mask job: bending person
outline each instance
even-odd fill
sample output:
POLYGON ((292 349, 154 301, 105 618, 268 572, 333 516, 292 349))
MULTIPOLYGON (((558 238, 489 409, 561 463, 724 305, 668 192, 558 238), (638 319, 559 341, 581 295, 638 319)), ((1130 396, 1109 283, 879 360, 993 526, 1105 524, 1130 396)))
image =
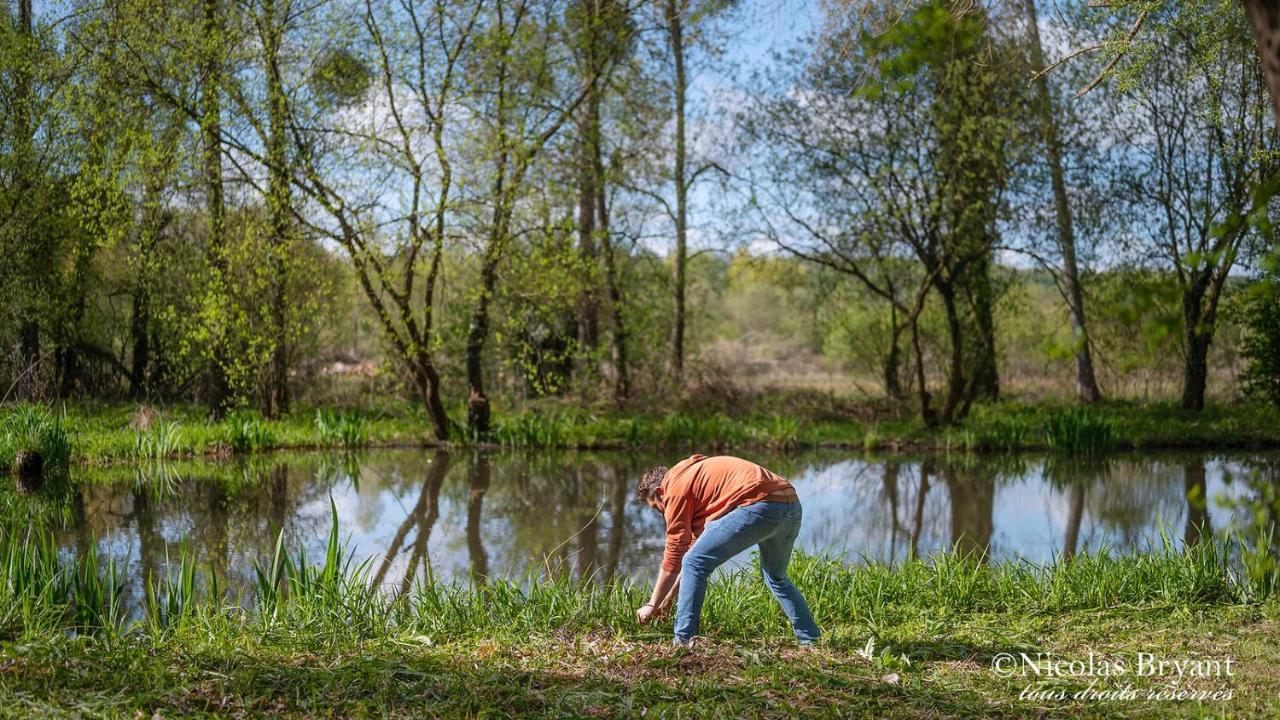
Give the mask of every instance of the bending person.
POLYGON ((663 514, 666 522, 666 545, 650 602, 637 609, 636 618, 642 625, 667 606, 675 588, 679 587, 674 633, 676 643, 686 644, 699 634, 701 612, 709 579, 714 569, 751 546, 759 546, 762 577, 789 618, 795 634, 802 644, 812 644, 821 635, 803 595, 787 578, 787 568, 801 524, 802 510, 798 495, 790 483, 761 466, 735 457, 694 455, 671 468, 654 467, 643 475, 636 490, 638 498, 663 514))

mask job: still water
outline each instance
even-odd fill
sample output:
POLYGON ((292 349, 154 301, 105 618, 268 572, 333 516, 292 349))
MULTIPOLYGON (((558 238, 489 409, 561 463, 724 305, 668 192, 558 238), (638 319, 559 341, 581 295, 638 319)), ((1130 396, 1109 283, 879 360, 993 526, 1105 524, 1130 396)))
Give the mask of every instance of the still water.
MULTIPOLYGON (((528 573, 598 579, 647 578, 656 568, 663 542, 661 517, 631 497, 635 481, 648 466, 678 462, 684 454, 439 452, 427 450, 379 450, 352 457, 314 453, 274 454, 239 463, 113 469, 113 477, 86 477, 75 499, 72 525, 59 536, 64 553, 77 553, 96 543, 100 557, 114 557, 127 579, 125 603, 139 602, 143 577, 162 574, 183 544, 233 592, 251 584, 253 560, 269 560, 278 530, 283 529, 287 546, 323 559, 332 497, 344 539, 357 561, 369 560, 373 578, 395 591, 429 575, 441 580, 527 577, 528 573)), ((1275 482, 1280 456, 1263 454, 1123 455, 1094 460, 1025 456, 980 459, 971 456, 873 457, 848 453, 816 452, 750 456, 794 482, 805 508, 799 546, 811 553, 827 553, 852 562, 901 559, 913 551, 923 556, 956 545, 996 560, 1023 558, 1037 562, 1080 551, 1142 552, 1160 544, 1162 535, 1183 543, 1249 521, 1248 505, 1261 483, 1275 482)))

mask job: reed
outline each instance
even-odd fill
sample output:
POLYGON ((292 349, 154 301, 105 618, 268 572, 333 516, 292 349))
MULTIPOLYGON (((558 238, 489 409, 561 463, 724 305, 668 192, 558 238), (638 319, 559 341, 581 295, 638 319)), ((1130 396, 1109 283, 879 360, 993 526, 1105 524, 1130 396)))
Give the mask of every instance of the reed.
POLYGON ((1054 409, 1048 413, 1043 425, 1045 443, 1051 451, 1078 454, 1092 454, 1111 450, 1118 446, 1114 422, 1097 410, 1087 407, 1067 407, 1054 409))
POLYGON ((241 411, 228 415, 224 422, 227 428, 227 441, 232 450, 238 453, 252 452, 277 447, 275 434, 270 425, 255 413, 241 411))
POLYGON ((135 435, 133 453, 134 458, 143 461, 159 461, 170 457, 179 453, 182 446, 180 438, 180 426, 174 422, 159 421, 144 431, 140 431, 135 435))
POLYGON ((361 414, 353 412, 341 412, 333 410, 317 410, 314 421, 315 428, 319 436, 320 441, 324 446, 334 448, 355 449, 365 447, 369 444, 369 433, 368 424, 361 414))
MULTIPOLYGON (((303 637, 330 634, 376 638, 410 631, 438 638, 523 635, 571 630, 611 629, 620 632, 634 626, 631 613, 644 599, 647 588, 627 581, 589 585, 534 573, 523 579, 443 584, 429 576, 401 595, 371 585, 369 561, 359 562, 341 540, 336 507, 331 503, 331 523, 324 557, 313 560, 302 551, 289 552, 284 534, 279 534, 273 556, 255 564, 252 602, 229 603, 215 591, 197 594, 199 583, 210 584, 184 546, 167 574, 147 579, 142 621, 126 625, 121 600, 122 576, 113 561, 100 561, 94 542, 79 556, 59 557, 51 536, 34 531, 20 536, 9 530, 0 533, 3 585, 0 589, 0 629, 7 634, 45 633, 65 629, 96 633, 162 633, 176 625, 214 616, 237 618, 240 624, 303 637)), ((1148 606, 1199 606, 1256 602, 1275 597, 1276 569, 1261 562, 1257 546, 1231 535, 1184 548, 1167 539, 1144 555, 1116 556, 1105 549, 1044 565, 1020 561, 992 563, 956 551, 894 563, 846 565, 832 559, 796 554, 791 576, 805 593, 820 624, 833 627, 855 623, 882 623, 940 613, 1046 613, 1148 606)), ((780 614, 752 564, 716 577, 706 610, 707 629, 724 638, 743 638, 779 631, 780 614)))

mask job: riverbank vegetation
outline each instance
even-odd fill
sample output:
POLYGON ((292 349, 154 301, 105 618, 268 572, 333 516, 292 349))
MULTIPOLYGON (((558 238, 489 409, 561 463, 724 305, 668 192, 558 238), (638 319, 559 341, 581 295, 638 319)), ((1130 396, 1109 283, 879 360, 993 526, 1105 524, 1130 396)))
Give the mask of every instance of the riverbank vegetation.
MULTIPOLYGON (((4 658, 0 703, 6 713, 155 714, 218 713, 447 715, 485 711, 591 716, 654 710, 711 717, 730 713, 785 715, 806 707, 827 714, 1014 716, 1041 710, 1104 717, 1115 707, 1098 701, 1029 701, 1018 694, 1036 678, 1002 677, 991 666, 1000 653, 1045 653, 1080 661, 1091 650, 1131 664, 1139 651, 1170 657, 1231 657, 1238 667, 1232 676, 1177 680, 1188 691, 1231 690, 1231 698, 1208 701, 1139 701, 1125 710, 1137 717, 1177 717, 1203 712, 1245 715, 1268 705, 1280 685, 1273 635, 1279 618, 1277 571, 1231 539, 1210 538, 1187 548, 1164 545, 1140 556, 1114 557, 1104 551, 1042 566, 1019 562, 989 564, 955 553, 885 565, 874 563, 852 567, 806 555, 794 559, 790 576, 805 592, 826 635, 818 648, 801 649, 788 639, 785 620, 750 566, 716 579, 704 615, 707 641, 688 650, 670 647, 666 627, 640 628, 632 620, 645 588, 624 582, 599 585, 549 577, 445 585, 428 578, 396 594, 369 583, 369 569, 343 550, 335 513, 324 558, 304 558, 278 542, 273 557, 259 558, 252 593, 226 594, 190 559, 175 556, 161 577, 149 578, 142 608, 121 607, 119 573, 94 554, 64 556, 41 530, 6 529, 1 533, 0 652, 4 658)), ((1113 683, 1133 682, 1143 692, 1158 690, 1172 678, 1128 676, 1113 683)), ((1047 684, 1052 689, 1082 690, 1093 677, 1075 677, 1047 684)))
MULTIPOLYGON (((608 405, 593 409, 548 402, 494 418, 492 433, 483 438, 460 438, 444 446, 590 450, 667 449, 672 451, 841 449, 872 452, 998 452, 1041 451, 1075 454, 1164 449, 1209 450, 1280 449, 1280 412, 1268 405, 1211 406, 1199 411, 1186 411, 1173 404, 1104 404, 1085 408, 1063 403, 1004 403, 980 406, 968 419, 948 428, 929 428, 913 416, 882 415, 877 408, 859 408, 821 396, 795 399, 784 412, 766 410, 778 400, 771 397, 757 409, 676 408, 665 411, 619 410, 608 405)), ((40 448, 50 468, 65 476, 70 465, 103 465, 189 458, 220 459, 262 451, 299 449, 356 451, 376 447, 439 447, 426 420, 409 404, 377 411, 333 411, 299 412, 271 419, 244 410, 210 422, 202 407, 77 404, 55 412, 36 405, 18 405, 0 418, 0 469, 12 469, 18 447, 40 448)))
MULTIPOLYGON (((813 22, 748 78, 725 55, 761 8, 567 1, 434 3, 408 14, 394 3, 329 0, 299 9, 277 0, 154 8, 152 3, 19 3, 0 12, 5 49, 0 202, 2 402, 120 401, 204 409, 217 428, 201 439, 187 422, 139 442, 138 453, 228 445, 233 451, 300 443, 312 424, 321 444, 398 440, 398 428, 344 424, 342 412, 410 401, 416 437, 424 423, 434 440, 534 444, 654 441, 678 428, 648 428, 662 403, 687 404, 718 390, 818 389, 873 407, 889 425, 908 415, 940 437, 963 435, 965 420, 999 399, 1175 403, 1187 411, 1274 395, 1274 319, 1270 190, 1277 135, 1248 21, 1240 6, 1213 2, 1071 8, 1048 16, 1034 3, 838 3, 811 8, 813 22), (526 405, 543 401, 637 412, 637 425, 587 429, 592 421, 527 419, 526 405), (731 87, 741 102, 719 103, 707 86, 731 87), (1098 46, 1057 64, 1060 49, 1098 46)), ((741 434, 754 441, 787 442, 787 423, 810 423, 782 406, 756 413, 741 434)), ((1043 433, 1055 422, 1026 427, 1027 444, 1061 445, 1043 433)), ((867 428, 841 438, 857 445, 881 431, 867 428)))

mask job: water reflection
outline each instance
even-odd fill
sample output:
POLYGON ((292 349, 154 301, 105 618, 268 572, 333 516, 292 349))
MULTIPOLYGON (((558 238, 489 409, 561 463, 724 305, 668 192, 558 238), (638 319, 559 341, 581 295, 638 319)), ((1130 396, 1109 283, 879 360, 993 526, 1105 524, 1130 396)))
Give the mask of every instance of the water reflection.
MULTIPOLYGON (((125 603, 141 601, 141 578, 160 576, 183 543, 233 593, 252 584, 252 560, 270 558, 279 531, 291 548, 303 547, 310 558, 323 558, 332 497, 345 539, 359 562, 368 558, 373 581, 401 593, 423 578, 478 582, 536 574, 597 583, 620 577, 648 578, 662 551, 662 518, 631 498, 631 486, 644 468, 678 459, 654 455, 553 453, 484 453, 429 451, 376 451, 353 460, 316 454, 272 455, 249 464, 183 466, 174 482, 137 483, 86 477, 71 501, 72 522, 60 535, 63 552, 83 554, 95 543, 99 555, 114 557, 131 580, 125 603)), ((807 506, 800 547, 855 562, 865 559, 896 560, 955 547, 991 561, 1022 557, 1038 562, 1104 547, 1114 552, 1140 552, 1159 545, 1163 527, 1173 539, 1191 543, 1253 517, 1247 507, 1267 485, 1257 478, 1274 471, 1270 456, 1126 456, 1094 460, 1047 458, 896 457, 872 459, 829 453, 804 453, 757 458, 794 482, 807 506)))

